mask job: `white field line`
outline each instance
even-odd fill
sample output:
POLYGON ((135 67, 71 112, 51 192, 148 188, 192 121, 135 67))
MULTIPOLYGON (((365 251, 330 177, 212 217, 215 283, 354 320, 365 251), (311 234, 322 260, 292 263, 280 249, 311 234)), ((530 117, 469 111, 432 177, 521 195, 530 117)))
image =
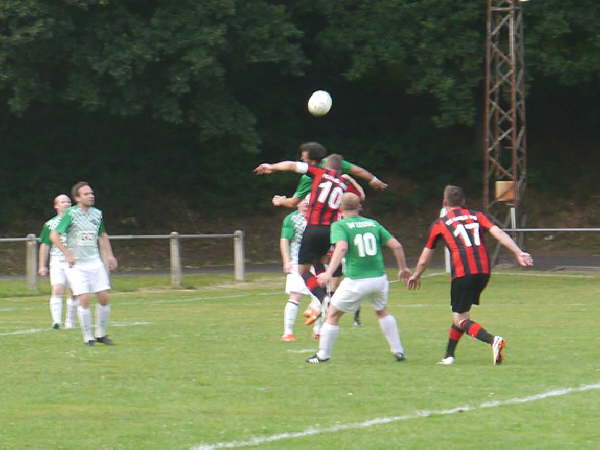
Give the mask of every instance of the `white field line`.
MULTIPOLYGON (((49 327, 46 328, 37 328, 18 330, 7 332, 0 333, 0 336, 19 335, 33 334, 37 333, 46 332, 57 332, 49 327)), ((112 327, 122 327, 137 326, 152 325, 152 322, 111 322, 110 325, 112 327)))
POLYGON ((401 422, 425 417, 449 415, 483 409, 509 405, 515 405, 581 392, 600 389, 600 383, 587 385, 558 389, 528 396, 487 402, 477 405, 466 405, 444 410, 418 410, 413 413, 400 416, 384 417, 371 419, 361 422, 344 424, 328 427, 309 427, 303 431, 283 433, 267 436, 253 437, 245 441, 220 442, 212 444, 201 444, 194 446, 191 450, 210 450, 224 448, 230 448, 261 445, 269 442, 306 437, 320 434, 331 433, 348 430, 369 428, 373 426, 397 422, 401 422))

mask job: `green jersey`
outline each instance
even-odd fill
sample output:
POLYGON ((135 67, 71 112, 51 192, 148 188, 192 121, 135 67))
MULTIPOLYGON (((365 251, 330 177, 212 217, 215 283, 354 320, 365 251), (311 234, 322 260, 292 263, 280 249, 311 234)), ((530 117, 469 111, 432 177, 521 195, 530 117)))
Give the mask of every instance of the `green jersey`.
MULTIPOLYGON (((307 175, 302 175, 300 179, 293 197, 301 198, 305 198, 311 191, 312 181, 313 179, 307 175)), ((350 173, 353 164, 347 161, 342 160, 342 172, 346 174, 350 173)), ((323 167, 326 161, 324 158, 318 166, 319 167, 323 167)))
POLYGON ((382 246, 394 237, 380 224, 375 220, 358 216, 354 216, 334 222, 331 226, 331 242, 334 244, 340 241, 344 241, 348 243, 348 250, 345 256, 345 260, 344 275, 349 278, 358 279, 376 277, 384 275, 385 271, 383 259, 382 246))
MULTIPOLYGON (((61 217, 57 215, 44 223, 41 233, 40 232, 39 242, 50 246, 50 253, 51 261, 63 262, 67 261, 64 255, 57 247, 55 247, 52 243, 50 236, 51 231, 56 229, 57 226, 61 220, 61 217)), ((60 238, 62 243, 66 245, 66 235, 60 233, 60 238)))
POLYGON ((62 219, 56 228, 57 232, 66 234, 67 238, 67 247, 73 252, 74 256, 77 261, 88 261, 100 258, 98 246, 98 236, 105 232, 102 212, 98 209, 91 207, 86 211, 77 206, 73 206, 66 211, 62 219))
POLYGON ((292 263, 297 264, 300 245, 307 222, 304 216, 300 212, 296 210, 286 216, 282 224, 281 237, 283 239, 287 239, 290 244, 290 258, 292 263))

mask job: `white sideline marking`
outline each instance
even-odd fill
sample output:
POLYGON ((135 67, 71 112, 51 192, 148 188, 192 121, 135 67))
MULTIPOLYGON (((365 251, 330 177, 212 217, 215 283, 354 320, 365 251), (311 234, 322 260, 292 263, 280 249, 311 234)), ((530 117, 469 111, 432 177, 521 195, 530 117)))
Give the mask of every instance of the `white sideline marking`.
MULTIPOLYGON (((17 330, 10 332, 6 332, 0 333, 0 336, 19 335, 33 334, 43 332, 57 332, 49 327, 47 328, 35 328, 31 329, 17 330)), ((152 325, 152 322, 111 322, 110 326, 118 327, 135 326, 152 325)))
POLYGON ((315 351, 319 349, 300 349, 296 350, 288 349, 287 352, 292 353, 312 353, 317 352, 315 351))
POLYGON ((245 441, 239 441, 221 442, 213 444, 200 444, 191 448, 191 450, 211 450, 221 448, 229 448, 260 445, 264 443, 288 439, 299 438, 326 433, 333 433, 346 430, 368 428, 377 425, 406 421, 430 416, 447 415, 471 411, 479 409, 492 408, 500 406, 520 404, 568 394, 600 389, 600 383, 585 385, 574 387, 558 389, 523 397, 485 402, 479 405, 466 405, 444 410, 418 410, 411 414, 400 416, 385 417, 372 419, 361 422, 338 425, 324 428, 316 427, 311 427, 299 432, 294 432, 282 433, 269 436, 253 437, 245 441))

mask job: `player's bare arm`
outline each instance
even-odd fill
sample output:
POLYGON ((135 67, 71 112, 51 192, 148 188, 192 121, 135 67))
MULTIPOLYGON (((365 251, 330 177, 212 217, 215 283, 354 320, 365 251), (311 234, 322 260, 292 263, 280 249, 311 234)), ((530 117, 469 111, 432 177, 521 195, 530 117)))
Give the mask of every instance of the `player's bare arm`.
POLYGON ((318 282, 320 286, 324 287, 331 278, 341 263, 348 249, 348 243, 345 241, 338 241, 335 246, 334 251, 331 258, 326 271, 321 273, 317 277, 318 282))
POLYGON ((493 226, 489 231, 492 236, 497 239, 500 243, 502 245, 512 252, 519 265, 525 267, 533 265, 533 259, 529 253, 525 252, 515 243, 511 237, 497 226, 493 226))
POLYGON ((49 252, 50 247, 46 244, 42 243, 40 245, 38 259, 38 267, 39 265, 38 274, 43 277, 48 276, 48 268, 47 264, 49 252))
POLYGON ((388 186, 388 184, 384 182, 377 178, 374 174, 359 166, 353 164, 350 170, 350 173, 358 178, 365 179, 373 189, 381 191, 385 190, 388 186))
POLYGON ((302 198, 294 197, 288 197, 279 195, 275 195, 272 199, 272 204, 275 206, 281 206, 289 208, 296 208, 301 201, 303 200, 302 198))
POLYGON ((392 250, 395 258, 398 270, 398 278, 404 280, 405 282, 411 277, 411 272, 406 262, 406 259, 402 244, 396 239, 392 238, 387 241, 385 245, 392 250))
POLYGON ((292 267, 290 255, 289 244, 289 239, 280 238, 280 251, 282 259, 283 273, 291 273, 292 267))
POLYGON ((106 261, 108 268, 112 271, 116 270, 118 266, 118 260, 114 257, 108 234, 103 232, 98 238, 98 240, 102 254, 106 257, 106 261))
POLYGON ((285 171, 289 171, 296 172, 296 162, 292 161, 282 161, 274 164, 264 163, 261 164, 254 169, 253 172, 258 175, 268 175, 274 172, 285 171))
POLYGON ((55 230, 50 231, 50 238, 54 246, 60 250, 64 254, 69 267, 71 267, 75 264, 75 260, 74 256, 70 250, 63 244, 60 238, 60 234, 55 230))
POLYGON ((359 194, 360 201, 364 201, 366 197, 364 190, 360 184, 353 178, 347 174, 343 174, 340 178, 344 179, 350 182, 359 194))
POLYGON ((408 280, 408 289, 419 289, 421 285, 421 276, 424 272, 428 266, 432 258, 433 254, 433 250, 425 247, 422 252, 419 258, 417 265, 413 274, 408 280))

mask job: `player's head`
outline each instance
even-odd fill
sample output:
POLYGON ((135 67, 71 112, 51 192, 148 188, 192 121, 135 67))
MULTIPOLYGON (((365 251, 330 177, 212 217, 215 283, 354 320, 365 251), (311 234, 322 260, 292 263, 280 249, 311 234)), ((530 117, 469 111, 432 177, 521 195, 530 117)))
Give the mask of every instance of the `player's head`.
POLYGON ((315 164, 319 164, 323 158, 327 155, 327 151, 324 146, 317 142, 307 142, 300 145, 301 160, 306 162, 315 164))
POLYGON ((341 174, 342 170, 342 164, 343 158, 341 155, 337 154, 331 154, 327 159, 324 167, 330 170, 333 170, 339 174, 341 174))
POLYGON ((347 192, 342 195, 342 198, 340 208, 343 213, 358 213, 362 207, 360 197, 353 193, 347 192))
POLYGON ((54 198, 53 206, 57 213, 60 214, 64 213, 67 209, 71 207, 71 199, 65 194, 61 194, 54 198))
POLYGON ((447 185, 444 190, 443 203, 444 207, 462 207, 465 205, 466 201, 465 195, 463 189, 460 187, 451 185, 447 185))
POLYGON ((88 207, 94 205, 95 201, 95 196, 93 191, 90 185, 85 181, 80 181, 73 186, 71 192, 72 197, 76 201, 78 205, 88 207))

